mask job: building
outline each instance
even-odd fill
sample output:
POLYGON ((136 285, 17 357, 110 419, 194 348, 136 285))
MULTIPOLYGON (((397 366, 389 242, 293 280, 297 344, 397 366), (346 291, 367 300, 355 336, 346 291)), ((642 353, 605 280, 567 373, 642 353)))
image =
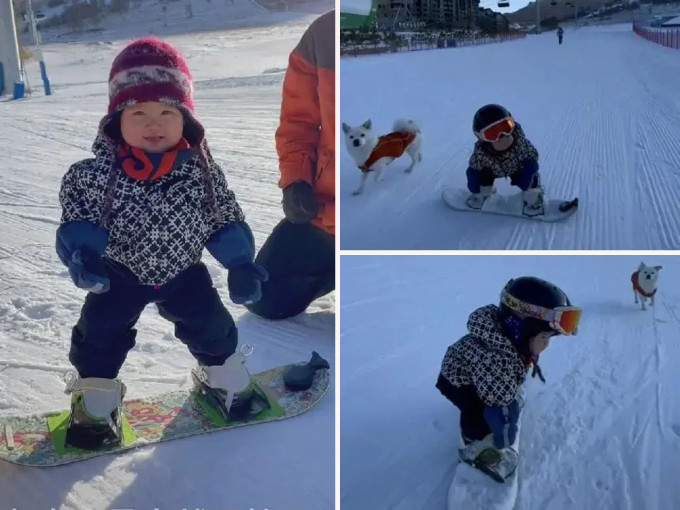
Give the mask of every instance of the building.
POLYGON ((490 33, 507 32, 510 27, 510 23, 507 17, 500 13, 494 11, 488 8, 480 8, 477 10, 476 21, 478 27, 490 33))
POLYGON ((386 20, 392 20, 394 24, 406 24, 417 22, 443 27, 471 29, 475 27, 476 15, 480 0, 378 0, 377 18, 379 24, 387 24, 386 20))

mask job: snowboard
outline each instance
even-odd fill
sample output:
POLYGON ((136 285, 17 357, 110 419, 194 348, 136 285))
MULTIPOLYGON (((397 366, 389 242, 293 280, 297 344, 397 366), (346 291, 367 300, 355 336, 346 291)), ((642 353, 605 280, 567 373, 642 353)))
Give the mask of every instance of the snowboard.
POLYGON ((515 505, 518 491, 518 482, 519 442, 522 418, 520 414, 516 439, 510 454, 516 462, 515 468, 510 475, 501 482, 495 474, 485 472, 472 465, 462 461, 457 466, 448 493, 448 499, 447 510, 471 509, 476 508, 487 510, 513 510, 515 505))
POLYGON ((292 418, 308 411, 321 400, 329 388, 330 376, 328 368, 316 369, 308 389, 297 391, 291 391, 285 381, 287 373, 302 364, 288 364, 252 375, 253 380, 265 394, 269 404, 268 408, 244 421, 230 422, 224 419, 219 411, 210 406, 193 388, 175 391, 155 396, 123 401, 123 439, 121 444, 95 450, 84 450, 65 446, 66 431, 70 410, 11 417, 0 417, 0 460, 27 466, 46 467, 67 464, 99 456, 118 453, 166 441, 239 427, 292 418))
POLYGON ((469 191, 457 188, 445 188, 442 192, 442 198, 445 204, 454 210, 514 217, 543 222, 557 222, 565 220, 577 212, 578 208, 578 197, 571 200, 559 199, 544 199, 545 214, 533 216, 523 215, 523 205, 522 192, 510 195, 501 195, 497 193, 487 198, 480 209, 475 209, 468 206, 466 201, 470 195, 469 191))

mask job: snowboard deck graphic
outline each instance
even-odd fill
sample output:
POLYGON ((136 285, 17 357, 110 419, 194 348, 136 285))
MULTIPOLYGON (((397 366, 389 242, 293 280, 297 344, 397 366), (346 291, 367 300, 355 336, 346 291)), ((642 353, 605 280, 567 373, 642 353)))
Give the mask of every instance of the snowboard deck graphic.
POLYGON ((284 384, 284 375, 288 369, 299 364, 290 364, 277 367, 252 375, 254 381, 266 395, 271 407, 244 421, 227 422, 219 412, 210 406, 192 389, 174 391, 154 396, 124 401, 123 406, 123 440, 121 444, 94 450, 86 450, 64 446, 70 410, 10 417, 0 417, 0 460, 22 465, 43 467, 67 464, 99 456, 121 452, 175 439, 295 417, 309 410, 320 401, 327 391, 330 383, 329 369, 316 370, 310 389, 302 391, 289 391, 284 384))

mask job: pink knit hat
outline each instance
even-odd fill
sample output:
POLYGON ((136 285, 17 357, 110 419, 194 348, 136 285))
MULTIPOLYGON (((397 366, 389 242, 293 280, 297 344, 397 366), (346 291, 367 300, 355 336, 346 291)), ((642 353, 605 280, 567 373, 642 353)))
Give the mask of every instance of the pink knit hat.
POLYGON ((120 52, 113 62, 109 77, 109 114, 119 111, 133 104, 148 101, 156 101, 166 103, 176 107, 184 106, 189 111, 194 112, 192 75, 185 60, 177 50, 168 43, 155 38, 149 37, 133 41, 120 52))

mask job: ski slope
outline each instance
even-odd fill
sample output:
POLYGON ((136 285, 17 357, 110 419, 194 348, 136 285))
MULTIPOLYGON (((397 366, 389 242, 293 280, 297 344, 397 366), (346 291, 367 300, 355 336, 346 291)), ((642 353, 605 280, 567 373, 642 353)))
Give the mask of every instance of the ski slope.
POLYGON ((529 274, 551 280, 563 288, 573 302, 584 309, 578 336, 553 338, 540 363, 547 384, 528 376, 520 440, 517 510, 671 510, 680 508, 680 488, 677 483, 680 460, 679 340, 680 312, 680 257, 644 256, 647 265, 662 265, 655 306, 643 311, 634 303, 630 277, 640 263, 640 256, 343 256, 341 262, 341 461, 341 504, 343 509, 402 510, 447 509, 447 493, 456 468, 460 435, 458 410, 439 393, 435 384, 446 348, 465 334, 468 315, 479 306, 498 302, 500 291, 510 278, 529 274))
MULTIPOLYGON (((648 42, 632 32, 630 24, 567 29, 560 47, 554 31, 507 43, 474 47, 343 58, 341 62, 341 121, 355 126, 370 118, 380 135, 390 131, 395 117, 411 117, 420 124, 423 134, 423 164, 408 175, 402 171, 410 164, 407 155, 392 163, 377 186, 371 177, 362 196, 350 195, 360 182, 360 173, 343 145, 340 155, 341 249, 677 249, 680 245, 680 138, 676 135, 680 119, 680 62, 678 51, 648 42), (568 221, 552 225, 491 216, 465 214, 447 209, 440 199, 442 187, 466 187, 465 171, 475 142, 471 123, 476 110, 486 103, 501 103, 511 111, 539 151, 542 181, 548 196, 570 199, 580 197, 580 211, 568 221)), ((496 180, 499 193, 516 192, 507 180, 496 180)))
MULTIPOLYGON (((40 26, 42 42, 91 42, 114 41, 126 37, 133 32, 135 36, 156 35, 161 34, 165 36, 228 29, 237 29, 258 27, 265 28, 272 25, 298 19, 301 13, 321 13, 332 8, 333 3, 326 0, 313 0, 309 2, 290 1, 287 11, 277 11, 269 10, 255 0, 177 0, 165 2, 154 0, 132 0, 128 12, 116 13, 107 12, 101 20, 96 21, 92 19, 84 20, 81 30, 74 30, 69 26, 64 24, 52 27, 40 26), (162 9, 164 4, 166 8, 165 15, 162 9), (191 17, 188 9, 191 5, 191 17)), ((23 36, 25 41, 32 43, 30 31, 23 36)), ((56 15, 62 14, 63 7, 58 7, 53 10, 56 15)))
MULTIPOLYGON (((74 287, 54 251, 54 237, 60 216, 58 193, 61 178, 72 162, 89 156, 98 123, 107 106, 107 77, 112 59, 126 41, 117 40, 107 44, 58 44, 44 47, 53 85, 53 96, 45 97, 40 87, 38 64, 29 64, 29 78, 35 89, 32 98, 21 102, 0 100, 0 389, 0 416, 49 411, 68 407, 69 397, 64 394, 63 373, 70 368, 68 353, 71 329, 78 317, 86 293, 74 287)), ((11 509, 97 510, 130 508, 169 509, 298 510, 304 508, 327 510, 334 508, 334 386, 314 410, 293 419, 175 441, 118 456, 108 456, 52 469, 31 469, 0 463, 0 507, 11 509)), ((205 126, 212 153, 223 168, 253 230, 258 250, 282 215, 274 134, 278 124, 282 81, 288 55, 312 20, 332 6, 327 3, 316 14, 297 14, 284 23, 249 29, 167 37, 186 55, 196 78, 196 109, 205 126)), ((226 272, 206 251, 204 258, 220 295, 239 327, 240 341, 255 347, 247 362, 253 372, 287 363, 307 360, 314 349, 334 366, 334 293, 315 301, 304 315, 282 322, 264 321, 229 301, 226 272)), ((174 338, 172 326, 149 305, 138 322, 138 342, 119 375, 128 387, 128 399, 192 386, 190 371, 195 362, 183 344, 174 338)))

